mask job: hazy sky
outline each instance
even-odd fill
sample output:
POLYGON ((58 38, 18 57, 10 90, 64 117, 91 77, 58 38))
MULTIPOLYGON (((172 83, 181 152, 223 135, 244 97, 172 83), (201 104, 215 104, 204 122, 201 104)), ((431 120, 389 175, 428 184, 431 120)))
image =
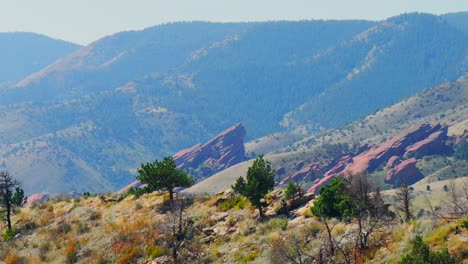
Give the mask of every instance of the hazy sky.
POLYGON ((468 0, 320 0, 178 0, 21 0, 0 0, 0 32, 24 31, 41 33, 49 36, 82 44, 86 44, 106 35, 125 30, 139 29, 171 21, 191 21, 195 20, 214 21, 254 21, 277 20, 322 19, 362 19, 379 20, 406 12, 418 11, 439 14, 451 12, 468 11, 468 0))

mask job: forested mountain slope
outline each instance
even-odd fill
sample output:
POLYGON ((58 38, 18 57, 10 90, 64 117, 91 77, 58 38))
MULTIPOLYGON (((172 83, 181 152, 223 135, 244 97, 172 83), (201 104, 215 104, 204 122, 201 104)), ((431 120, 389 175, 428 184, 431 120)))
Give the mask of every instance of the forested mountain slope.
MULTIPOLYGON (((468 35, 439 16, 420 14, 404 14, 381 22, 363 21, 314 21, 247 23, 177 23, 158 26, 139 31, 124 32, 101 39, 25 78, 9 88, 0 90, 0 143, 3 166, 18 175, 26 183, 31 179, 46 179, 50 170, 59 180, 70 174, 77 179, 91 170, 101 184, 95 185, 96 189, 117 189, 133 179, 135 168, 142 162, 149 161, 205 141, 234 123, 241 122, 246 127, 248 141, 274 132, 301 130, 309 133, 324 128, 334 128, 367 115, 424 89, 461 76, 467 70, 468 35), (12 162, 25 159, 32 163, 12 162), (33 175, 32 171, 41 171, 33 175)), ((72 186, 64 186, 63 191, 73 190, 72 186)), ((31 192, 40 192, 31 185, 31 192)))

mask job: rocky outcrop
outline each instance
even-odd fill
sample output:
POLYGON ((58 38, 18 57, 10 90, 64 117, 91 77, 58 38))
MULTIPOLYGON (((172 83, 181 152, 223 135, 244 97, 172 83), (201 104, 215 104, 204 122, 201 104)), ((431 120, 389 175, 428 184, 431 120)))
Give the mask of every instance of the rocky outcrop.
MULTIPOLYGON (((190 175, 195 178, 203 178, 225 169, 243 161, 246 159, 245 154, 244 142, 243 141, 246 134, 245 128, 239 123, 222 132, 204 144, 197 144, 190 148, 182 150, 173 155, 174 160, 178 168, 186 171, 191 170, 190 175)), ((124 192, 133 187, 140 187, 141 183, 139 181, 135 181, 124 187, 118 191, 119 193, 124 192)))
POLYGON ((401 159, 397 156, 392 156, 388 161, 386 166, 384 167, 388 168, 392 168, 399 164, 400 160, 401 159))
MULTIPOLYGON (((320 187, 328 182, 334 177, 339 174, 354 175, 366 172, 372 172, 382 164, 386 164, 388 168, 395 166, 400 166, 401 164, 397 165, 399 157, 403 156, 405 153, 420 152, 424 155, 427 153, 435 153, 442 150, 445 145, 445 140, 447 136, 447 127, 444 127, 437 123, 425 123, 414 127, 371 149, 353 157, 345 157, 341 160, 335 166, 325 173, 324 177, 315 181, 308 191, 313 193, 317 193, 320 187), (434 150, 430 149, 434 146, 434 150)), ((416 173, 415 179, 423 174, 415 172, 416 167, 409 171, 416 173)), ((411 169, 411 165, 406 165, 409 166, 405 171, 411 169)))
POLYGON ((402 162, 394 168, 389 171, 386 177, 385 182, 391 184, 400 184, 404 182, 410 185, 424 178, 424 177, 420 170, 416 167, 417 161, 415 158, 411 158, 402 162))
POLYGON ((31 205, 42 202, 51 198, 50 194, 46 193, 35 193, 37 194, 33 194, 27 197, 26 205, 31 205))
POLYGON ((324 177, 320 179, 316 179, 313 183, 312 187, 308 190, 308 192, 318 194, 319 188, 327 183, 338 174, 343 171, 350 162, 352 162, 352 158, 350 155, 346 155, 337 161, 335 166, 333 167, 324 174, 324 177))
POLYGON ((323 168, 321 164, 317 162, 314 162, 304 167, 300 170, 294 174, 283 179, 279 184, 282 185, 292 180, 293 181, 298 181, 313 180, 316 178, 312 177, 318 174, 322 169, 323 168))
POLYGON ((405 155, 413 157, 416 156, 434 155, 439 154, 443 154, 447 152, 448 148, 446 144, 447 136, 447 127, 443 127, 442 130, 432 133, 429 137, 414 144, 408 147, 406 151, 405 155))
POLYGON ((143 186, 140 181, 137 180, 133 182, 128 185, 127 185, 119 190, 118 193, 124 193, 128 191, 132 188, 139 188, 143 186))
POLYGON ((298 170, 302 169, 305 163, 305 161, 298 161, 297 163, 296 161, 295 168, 297 170, 298 170))
POLYGON ((239 123, 222 132, 205 144, 198 144, 188 149, 177 152, 173 157, 178 167, 182 169, 197 168, 202 166, 207 168, 210 174, 223 170, 245 160, 245 150, 243 141, 246 134, 245 128, 239 123))
POLYGON ((430 124, 424 123, 400 134, 388 141, 380 145, 379 146, 353 158, 353 162, 347 166, 344 172, 347 174, 355 175, 366 171, 371 172, 373 171, 381 164, 388 161, 392 156, 400 156, 404 154, 407 147, 419 141, 426 139, 430 135, 436 132, 446 130, 439 124, 430 124))

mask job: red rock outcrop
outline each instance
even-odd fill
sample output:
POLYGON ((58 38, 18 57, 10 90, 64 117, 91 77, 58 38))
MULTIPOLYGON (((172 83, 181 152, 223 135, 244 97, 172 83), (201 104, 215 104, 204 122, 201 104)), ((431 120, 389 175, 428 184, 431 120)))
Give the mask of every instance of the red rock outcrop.
POLYGON ((302 169, 305 163, 305 161, 300 161, 296 162, 295 166, 296 170, 298 170, 302 169))
POLYGON ((440 124, 429 124, 425 123, 411 129, 396 136, 390 140, 380 145, 379 146, 353 158, 353 162, 347 166, 344 172, 347 174, 355 175, 366 171, 371 172, 375 170, 380 164, 389 160, 393 156, 400 156, 404 154, 407 147, 417 142, 425 139, 430 135, 438 131, 445 130, 440 124))
MULTIPOLYGON (((322 166, 319 162, 314 162, 304 167, 300 170, 294 174, 283 179, 279 184, 282 185, 292 180, 293 181, 303 181, 308 179, 311 175, 321 171, 323 167, 322 166)), ((314 178, 312 178, 308 180, 314 180, 314 178)))
POLYGON ((37 194, 33 194, 27 197, 26 205, 32 205, 36 203, 39 203, 46 200, 50 199, 50 195, 46 193, 35 193, 37 194))
POLYGON ((388 161, 386 166, 384 167, 388 168, 392 168, 396 166, 400 161, 400 158, 397 156, 392 156, 388 161))
POLYGON ((444 127, 442 130, 432 133, 429 137, 410 146, 406 150, 405 155, 412 156, 417 155, 422 156, 429 155, 442 154, 447 151, 446 141, 447 137, 447 127, 444 127))
POLYGON ((173 155, 173 157, 178 167, 182 169, 197 168, 203 165, 209 168, 214 172, 220 171, 245 160, 245 150, 243 141, 246 134, 245 128, 239 123, 222 132, 205 144, 198 144, 188 149, 182 150, 173 155))
POLYGON ((325 173, 323 178, 315 180, 313 183, 312 187, 308 190, 308 192, 316 194, 318 194, 319 188, 324 185, 326 184, 339 173, 345 169, 348 164, 352 161, 352 156, 348 155, 343 157, 337 162, 337 164, 325 173))
MULTIPOLYGON (((197 144, 190 148, 182 150, 173 155, 174 160, 178 168, 184 170, 202 168, 204 169, 194 176, 192 172, 192 177, 205 177, 227 168, 245 160, 245 150, 243 141, 246 134, 245 128, 239 123, 222 132, 204 144, 197 144)), ((117 192, 122 193, 133 187, 140 187, 141 183, 139 181, 135 181, 124 187, 117 192)))
POLYGON ((439 137, 440 138, 446 137, 447 131, 447 127, 442 127, 439 123, 431 124, 426 123, 416 126, 394 137, 390 140, 377 146, 354 157, 350 158, 349 157, 325 173, 323 178, 314 182, 312 186, 308 191, 313 193, 317 193, 320 187, 325 184, 338 174, 354 175, 365 172, 371 172, 373 171, 384 162, 391 163, 390 158, 402 156, 407 150, 407 148, 421 141, 424 141, 430 137, 434 137, 438 140, 429 140, 425 143, 421 143, 421 147, 417 149, 424 149, 432 144, 431 142, 438 142, 439 137))
POLYGON ((128 191, 132 188, 138 188, 142 186, 141 182, 137 180, 129 184, 117 191, 117 193, 124 193, 128 191))
POLYGON ((424 178, 424 177, 420 170, 416 166, 417 160, 414 158, 402 161, 399 165, 389 171, 386 177, 385 182, 389 184, 406 182, 408 184, 412 184, 424 178))

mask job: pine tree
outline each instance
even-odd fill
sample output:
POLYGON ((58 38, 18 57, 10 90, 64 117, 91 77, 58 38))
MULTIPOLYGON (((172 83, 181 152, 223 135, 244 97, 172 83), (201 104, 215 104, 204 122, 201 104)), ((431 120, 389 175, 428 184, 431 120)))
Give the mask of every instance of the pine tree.
POLYGON ((235 192, 244 196, 248 198, 251 203, 259 210, 260 217, 263 218, 263 213, 262 209, 266 206, 266 203, 262 200, 267 193, 273 189, 274 183, 275 172, 276 171, 272 170, 270 162, 264 160, 261 154, 254 162, 252 166, 248 168, 246 179, 246 181, 243 177, 239 177, 236 182, 232 187, 235 192))
POLYGON ((188 174, 177 168, 175 163, 172 157, 166 157, 161 161, 156 160, 152 163, 142 164, 138 170, 139 174, 136 178, 142 183, 148 186, 144 189, 148 192, 159 190, 164 190, 169 192, 169 196, 171 201, 173 201, 174 188, 179 187, 189 187, 195 182, 188 174))

